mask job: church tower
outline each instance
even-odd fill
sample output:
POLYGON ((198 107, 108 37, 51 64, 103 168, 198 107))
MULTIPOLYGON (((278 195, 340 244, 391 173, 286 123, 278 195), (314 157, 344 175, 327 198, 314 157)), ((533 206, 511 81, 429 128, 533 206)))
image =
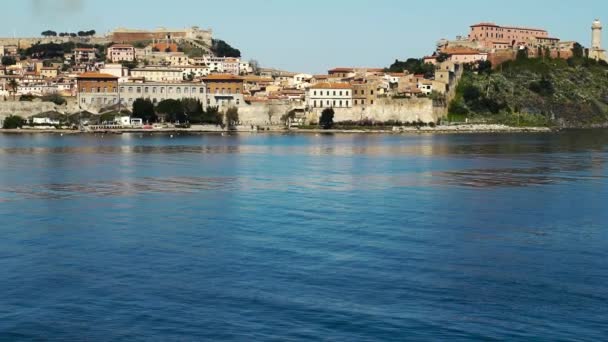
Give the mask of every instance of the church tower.
POLYGON ((602 60, 606 61, 606 51, 602 49, 602 25, 598 18, 592 23, 592 41, 591 48, 589 52, 589 58, 593 59, 597 61, 602 60))

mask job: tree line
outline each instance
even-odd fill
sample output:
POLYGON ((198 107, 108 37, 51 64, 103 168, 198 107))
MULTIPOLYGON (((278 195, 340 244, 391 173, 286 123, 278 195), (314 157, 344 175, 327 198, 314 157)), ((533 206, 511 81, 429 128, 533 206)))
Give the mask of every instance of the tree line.
POLYGON ((169 99, 161 101, 156 106, 148 99, 138 99, 134 101, 132 109, 132 117, 137 118, 141 118, 144 122, 151 123, 157 122, 162 118, 166 122, 174 122, 186 124, 201 124, 224 125, 225 122, 229 127, 235 126, 239 123, 238 109, 235 107, 230 108, 224 112, 220 111, 218 107, 209 107, 205 110, 200 100, 189 98, 179 100, 169 99))
POLYGON ((56 31, 50 30, 46 30, 41 33, 42 36, 47 37, 58 37, 56 36, 63 37, 90 37, 95 35, 97 31, 93 30, 83 31, 79 31, 76 33, 71 33, 67 32, 57 33, 56 31))

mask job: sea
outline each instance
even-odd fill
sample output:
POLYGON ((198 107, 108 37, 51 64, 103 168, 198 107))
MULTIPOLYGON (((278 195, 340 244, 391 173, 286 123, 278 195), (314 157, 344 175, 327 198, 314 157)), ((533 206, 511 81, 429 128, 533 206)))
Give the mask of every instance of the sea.
POLYGON ((0 134, 0 341, 475 341, 599 341, 608 339, 608 130, 583 130, 551 133, 420 135, 380 134, 126 134, 118 135, 0 134))

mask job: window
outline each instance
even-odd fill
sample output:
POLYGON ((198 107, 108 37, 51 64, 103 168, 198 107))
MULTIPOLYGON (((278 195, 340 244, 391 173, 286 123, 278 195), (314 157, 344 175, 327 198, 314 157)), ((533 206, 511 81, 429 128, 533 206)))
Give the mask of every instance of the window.
POLYGON ((203 87, 199 88, 199 92, 202 94, 206 93, 205 92, 205 88, 201 88, 203 87))
POLYGON ((341 99, 339 102, 339 106, 342 107, 343 102, 341 99))
POLYGON ((370 93, 370 95, 374 95, 374 90, 371 90, 370 93))
POLYGON ((316 99, 313 103, 313 107, 317 107, 317 102, 316 99))
POLYGON ((144 87, 144 93, 148 93, 149 91, 149 87, 144 87))
POLYGON ((341 90, 339 93, 340 96, 343 96, 343 92, 341 90))
MULTIPOLYGON (((318 95, 317 94, 317 91, 314 91, 314 96, 318 95)), ((315 101, 315 105, 316 107, 316 103, 315 101)))
POLYGON ((141 87, 137 87, 136 89, 137 93, 141 93, 141 87))
MULTIPOLYGON (((354 104, 357 105, 358 103, 358 101, 356 100, 354 100, 354 104)), ((347 102, 348 104, 348 101, 347 102)))
POLYGON ((176 92, 177 94, 181 94, 181 88, 180 87, 176 87, 176 92))

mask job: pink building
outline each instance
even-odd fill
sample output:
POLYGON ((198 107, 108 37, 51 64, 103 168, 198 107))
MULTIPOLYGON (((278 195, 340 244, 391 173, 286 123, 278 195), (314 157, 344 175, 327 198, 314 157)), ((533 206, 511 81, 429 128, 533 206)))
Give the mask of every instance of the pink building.
MULTIPOLYGON (((516 46, 526 46, 531 47, 537 45, 539 41, 543 41, 549 39, 549 34, 547 30, 520 27, 500 26, 493 23, 481 23, 472 26, 468 39, 474 42, 479 42, 484 49, 510 49, 516 46)), ((556 40, 551 38, 551 41, 556 40)))
POLYGON ((466 64, 479 62, 488 60, 488 53, 478 51, 473 49, 463 48, 449 48, 441 51, 449 56, 449 60, 453 63, 458 64, 466 64))
POLYGON ((107 50, 107 59, 114 63, 125 61, 128 62, 133 62, 135 59, 135 50, 134 46, 127 44, 116 44, 111 46, 107 50))

